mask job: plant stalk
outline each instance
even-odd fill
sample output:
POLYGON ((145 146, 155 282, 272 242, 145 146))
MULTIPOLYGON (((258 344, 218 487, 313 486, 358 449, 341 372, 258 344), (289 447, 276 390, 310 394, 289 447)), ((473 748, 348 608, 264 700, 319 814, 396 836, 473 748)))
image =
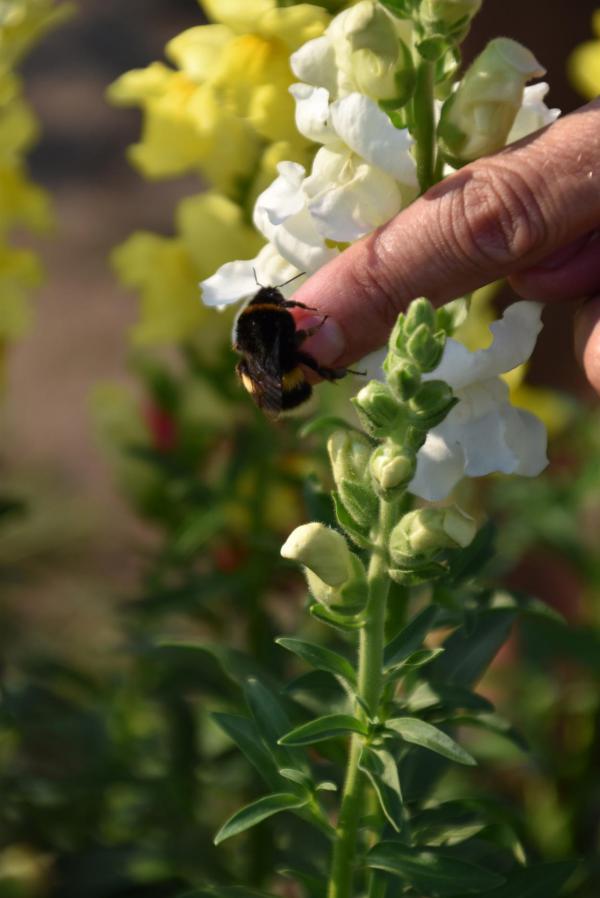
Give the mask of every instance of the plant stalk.
POLYGON ((436 135, 434 105, 434 63, 419 58, 416 68, 416 81, 413 99, 413 116, 417 175, 421 192, 426 192, 436 181, 436 135))
MULTIPOLYGON (((358 694, 373 716, 377 714, 383 690, 383 654, 385 639, 386 604, 390 581, 387 575, 387 547, 391 530, 395 522, 397 502, 390 503, 380 500, 380 511, 378 528, 368 570, 369 597, 367 607, 367 621, 360 634, 358 677, 358 694)), ((354 735, 351 739, 346 776, 337 826, 327 898, 353 898, 354 867, 356 855, 358 831, 362 809, 363 775, 358 767, 363 743, 362 736, 354 735)), ((358 704, 355 713, 364 718, 364 712, 358 704)))

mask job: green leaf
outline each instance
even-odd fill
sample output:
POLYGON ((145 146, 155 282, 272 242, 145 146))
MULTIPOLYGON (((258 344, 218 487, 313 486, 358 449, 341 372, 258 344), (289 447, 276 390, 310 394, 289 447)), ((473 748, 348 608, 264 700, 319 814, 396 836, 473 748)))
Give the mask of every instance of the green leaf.
POLYGON ((485 892, 482 898, 557 898, 565 885, 578 867, 578 861, 562 861, 551 863, 535 865, 515 870, 508 874, 505 883, 499 887, 485 892))
POLYGON ((419 648, 428 632, 432 629, 439 611, 438 607, 434 605, 428 605, 409 622, 388 644, 385 648, 384 657, 384 667, 386 671, 403 661, 419 648))
POLYGON ((439 706, 445 709, 464 709, 476 711, 492 712, 494 708, 493 704, 483 696, 463 687, 452 684, 443 684, 435 682, 422 682, 415 689, 408 698, 406 705, 409 710, 415 712, 439 706))
POLYGON ((280 638, 275 641, 283 647, 294 653, 312 666, 341 678, 354 689, 356 685, 356 678, 354 669, 347 659, 335 652, 322 646, 294 638, 280 638))
POLYGON ((304 753, 281 747, 280 738, 290 730, 291 723, 279 698, 262 683, 256 679, 250 678, 246 684, 245 693, 248 704, 254 719, 260 732, 267 744, 271 748, 279 766, 289 768, 294 767, 298 769, 308 771, 308 767, 304 753))
POLYGON ((244 886, 208 886, 198 889, 180 894, 176 898, 276 898, 273 894, 248 888, 244 886))
POLYGON ((262 797, 241 809, 229 818, 216 835, 213 843, 217 845, 229 838, 245 831, 273 815, 282 811, 295 809, 305 806, 310 800, 309 796, 302 798, 290 793, 273 793, 273 794, 262 797))
POLYGON ((336 519, 338 524, 359 548, 369 548, 371 543, 368 537, 368 528, 361 528, 351 515, 344 505, 339 494, 335 491, 330 494, 333 501, 336 519))
POLYGON ((310 745, 318 742, 355 733, 367 736, 368 730, 366 725, 352 716, 344 714, 334 714, 321 717, 293 729, 280 739, 280 744, 285 746, 289 745, 296 746, 310 745))
POLYGON ((384 841, 375 846, 366 857, 367 865, 399 876, 418 892, 433 896, 461 896, 476 893, 504 884, 504 877, 477 865, 450 857, 434 849, 426 849, 412 848, 393 841, 384 841))
POLYGON ((426 60, 431 62, 435 62, 442 57, 447 50, 448 46, 448 39, 442 35, 434 35, 417 43, 417 49, 420 55, 426 60))
POLYGON ((276 762, 262 740, 254 722, 246 718, 219 712, 211 715, 216 722, 238 746, 247 758, 269 785, 273 788, 280 786, 281 782, 276 762))
POLYGON ((428 680, 471 687, 479 680, 507 638, 516 615, 516 611, 512 609, 493 609, 481 613, 476 618, 474 624, 467 633, 464 627, 460 627, 450 635, 444 643, 445 652, 429 668, 425 675, 428 680))
POLYGON ((436 727, 417 718, 408 717, 393 718, 386 721, 386 728, 400 735, 405 741, 425 748, 458 763, 466 765, 476 765, 476 760, 448 735, 436 727))
POLYGON ((529 746, 527 741, 521 733, 512 726, 510 722, 496 712, 467 713, 452 716, 447 722, 450 726, 469 726, 481 728, 510 740, 515 745, 524 752, 529 752, 529 746))
POLYGON ((376 794, 383 812, 386 818, 397 833, 401 831, 403 820, 403 808, 401 791, 396 762, 392 755, 387 751, 363 747, 360 758, 359 767, 366 775, 370 781, 376 794))
POLYGON ((478 574, 489 560, 494 556, 497 528, 493 521, 488 520, 479 530, 470 545, 459 552, 455 552, 449 555, 449 582, 456 584, 472 578, 478 574))
POLYGON ((319 621, 337 629, 347 632, 355 631, 363 627, 366 619, 364 612, 350 614, 346 615, 331 610, 320 604, 316 603, 309 607, 309 613, 319 621))
POLYGON ((323 878, 313 873, 295 868, 281 868, 277 871, 280 876, 293 879, 300 883, 307 893, 310 898, 323 898, 327 890, 327 881, 323 878))
POLYGON ((418 650, 410 655, 404 660, 390 667, 386 673, 386 681, 391 682, 403 676, 409 671, 421 668, 431 663, 444 651, 443 646, 435 649, 424 649, 418 650))

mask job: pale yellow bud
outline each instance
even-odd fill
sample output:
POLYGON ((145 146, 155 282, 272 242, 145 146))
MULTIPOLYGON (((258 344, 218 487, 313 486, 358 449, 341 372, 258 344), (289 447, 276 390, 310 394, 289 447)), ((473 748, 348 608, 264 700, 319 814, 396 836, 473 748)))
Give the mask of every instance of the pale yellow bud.
POLYGON ((390 540, 390 551, 395 561, 404 562, 410 558, 417 559, 432 558, 443 549, 463 548, 470 544, 475 535, 477 528, 475 520, 454 506, 443 508, 423 508, 406 514, 392 532, 390 540))
POLYGON ((281 555, 285 558, 299 562, 315 574, 326 584, 333 587, 340 587, 349 579, 353 572, 352 555, 344 538, 340 533, 320 523, 312 522, 298 527, 290 535, 281 549, 281 555))
POLYGON ((415 469, 415 459, 402 452, 396 447, 392 445, 387 445, 379 448, 372 457, 370 468, 374 479, 384 491, 404 486, 412 479, 415 469))
POLYGON ((444 104, 438 131, 443 152, 452 160, 458 162, 468 162, 501 149, 505 144, 516 116, 522 104, 524 87, 529 80, 544 74, 544 70, 530 51, 515 41, 508 38, 498 38, 490 42, 469 68, 456 91, 444 104))

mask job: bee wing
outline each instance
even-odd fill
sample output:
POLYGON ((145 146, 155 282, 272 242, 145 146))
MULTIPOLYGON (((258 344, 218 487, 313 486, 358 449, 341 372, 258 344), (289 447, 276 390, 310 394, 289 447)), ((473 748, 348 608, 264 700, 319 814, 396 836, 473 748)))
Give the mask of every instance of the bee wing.
POLYGON ((251 357, 246 357, 245 362, 245 368, 253 387, 251 394, 257 405, 268 414, 274 416, 279 415, 282 409, 282 397, 283 393, 281 377, 280 373, 265 365, 251 357))

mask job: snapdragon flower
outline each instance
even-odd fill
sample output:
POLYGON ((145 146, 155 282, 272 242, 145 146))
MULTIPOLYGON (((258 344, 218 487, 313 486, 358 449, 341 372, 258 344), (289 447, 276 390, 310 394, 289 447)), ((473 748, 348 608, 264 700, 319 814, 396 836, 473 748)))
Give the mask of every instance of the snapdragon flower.
POLYGON ((524 301, 513 304, 490 328, 495 340, 488 348, 472 352, 456 340, 448 338, 439 366, 422 379, 443 381, 448 384, 459 401, 442 423, 431 430, 418 454, 415 476, 409 485, 409 492, 429 501, 436 501, 446 497, 463 476, 478 477, 495 472, 537 476, 547 464, 546 448, 547 438, 544 426, 532 413, 511 406, 508 386, 500 377, 528 360, 534 348, 537 336, 541 329, 541 307, 538 303, 524 301))

